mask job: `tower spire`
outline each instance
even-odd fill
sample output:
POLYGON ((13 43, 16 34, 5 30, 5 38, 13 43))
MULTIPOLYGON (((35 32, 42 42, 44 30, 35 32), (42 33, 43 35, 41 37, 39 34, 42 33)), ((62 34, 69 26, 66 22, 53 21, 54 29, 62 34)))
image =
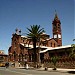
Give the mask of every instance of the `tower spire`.
POLYGON ((59 20, 56 10, 55 11, 55 15, 54 19, 57 20, 59 20))

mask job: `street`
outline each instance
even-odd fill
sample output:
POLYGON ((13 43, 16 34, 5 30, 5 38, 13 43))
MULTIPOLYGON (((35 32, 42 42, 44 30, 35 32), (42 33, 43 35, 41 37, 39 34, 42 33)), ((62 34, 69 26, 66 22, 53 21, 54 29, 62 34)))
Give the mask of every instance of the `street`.
POLYGON ((20 69, 10 68, 0 67, 0 75, 75 75, 73 74, 68 73, 64 72, 60 72, 50 71, 43 71, 33 70, 29 69, 31 70, 27 69, 29 70, 24 69, 20 69))

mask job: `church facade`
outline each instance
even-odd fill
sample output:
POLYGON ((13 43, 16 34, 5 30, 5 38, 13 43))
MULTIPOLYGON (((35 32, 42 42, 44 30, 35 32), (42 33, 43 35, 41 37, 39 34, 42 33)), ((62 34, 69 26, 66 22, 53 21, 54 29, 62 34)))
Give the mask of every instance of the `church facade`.
MULTIPOLYGON (((39 42, 37 42, 37 59, 36 57, 37 61, 37 62, 41 62, 42 63, 50 61, 50 59, 53 55, 56 56, 63 56, 64 58, 64 52, 67 56, 68 52, 68 47, 70 50, 71 46, 69 46, 63 47, 62 44, 62 36, 61 23, 56 13, 54 19, 52 22, 52 29, 53 37, 52 38, 48 35, 45 33, 44 33, 41 35, 47 38, 45 39, 41 39, 41 43, 39 48, 39 42)), ((13 35, 12 33, 11 47, 10 45, 8 52, 9 58, 9 62, 34 62, 34 57, 33 48, 32 41, 31 40, 26 37, 28 36, 22 36, 21 34, 21 30, 16 29, 16 31, 13 35)))

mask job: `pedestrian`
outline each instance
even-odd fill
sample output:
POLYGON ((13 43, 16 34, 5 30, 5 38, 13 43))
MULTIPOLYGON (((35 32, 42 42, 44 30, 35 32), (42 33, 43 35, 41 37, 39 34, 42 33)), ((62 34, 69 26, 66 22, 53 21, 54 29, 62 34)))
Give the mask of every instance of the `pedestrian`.
POLYGON ((19 62, 19 66, 20 68, 20 64, 19 62))
POLYGON ((6 69, 7 68, 9 67, 9 63, 7 61, 5 64, 6 69))

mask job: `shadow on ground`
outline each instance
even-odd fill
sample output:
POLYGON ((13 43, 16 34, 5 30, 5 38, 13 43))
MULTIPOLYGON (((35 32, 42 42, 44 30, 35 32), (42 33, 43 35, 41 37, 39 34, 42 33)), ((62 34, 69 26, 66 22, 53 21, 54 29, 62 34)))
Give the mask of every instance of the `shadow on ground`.
POLYGON ((75 74, 75 71, 68 71, 68 73, 75 74))

